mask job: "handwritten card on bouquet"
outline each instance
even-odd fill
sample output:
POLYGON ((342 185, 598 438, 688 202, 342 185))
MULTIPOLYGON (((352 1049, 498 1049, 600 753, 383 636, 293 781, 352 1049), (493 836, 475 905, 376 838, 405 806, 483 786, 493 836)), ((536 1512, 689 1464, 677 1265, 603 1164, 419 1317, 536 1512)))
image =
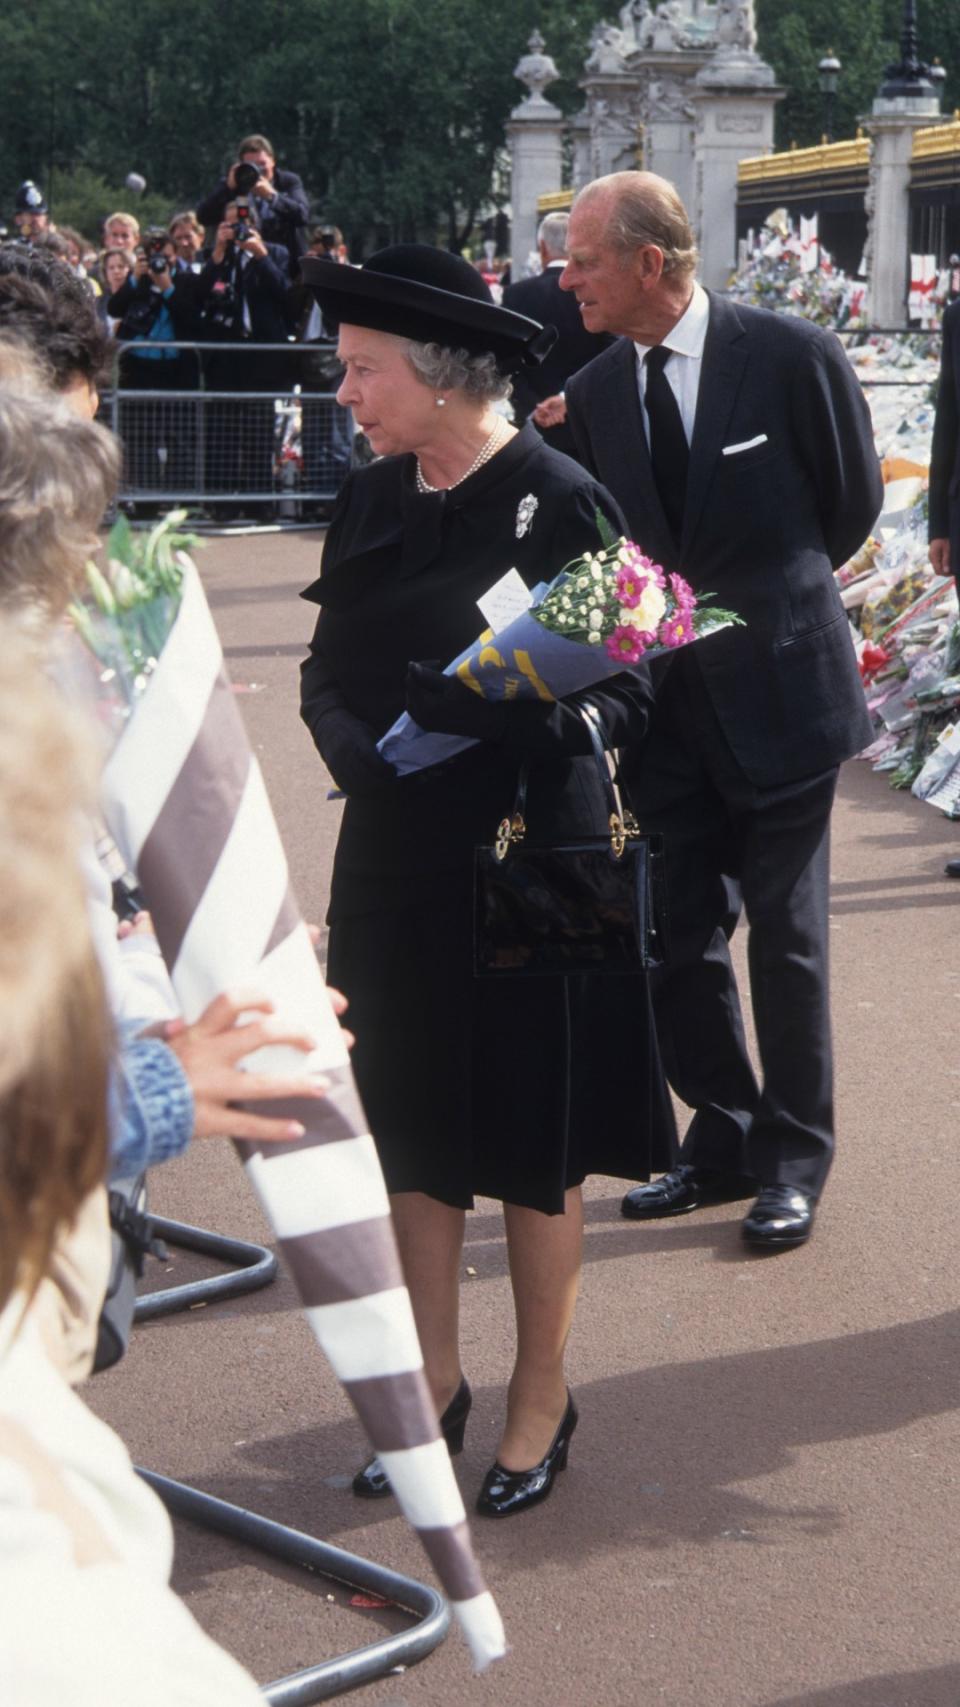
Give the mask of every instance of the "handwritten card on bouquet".
POLYGON ((476 603, 483 617, 494 634, 498 633, 517 618, 529 610, 534 600, 534 593, 529 589, 516 569, 511 567, 476 603))

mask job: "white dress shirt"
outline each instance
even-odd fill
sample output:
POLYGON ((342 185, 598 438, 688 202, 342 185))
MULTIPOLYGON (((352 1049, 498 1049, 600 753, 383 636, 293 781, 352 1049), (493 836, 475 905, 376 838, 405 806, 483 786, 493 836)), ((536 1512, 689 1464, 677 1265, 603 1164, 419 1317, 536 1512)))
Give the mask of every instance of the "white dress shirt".
MULTIPOLYGON (((709 317, 709 299, 705 290, 695 281, 692 298, 683 315, 661 342, 672 352, 664 367, 664 374, 676 398, 688 444, 692 439, 700 380, 703 351, 709 317)), ((641 404, 645 403, 646 379, 645 358, 650 347, 635 341, 637 357, 637 380, 641 404)), ((649 420, 644 406, 643 420, 649 446, 649 420)))

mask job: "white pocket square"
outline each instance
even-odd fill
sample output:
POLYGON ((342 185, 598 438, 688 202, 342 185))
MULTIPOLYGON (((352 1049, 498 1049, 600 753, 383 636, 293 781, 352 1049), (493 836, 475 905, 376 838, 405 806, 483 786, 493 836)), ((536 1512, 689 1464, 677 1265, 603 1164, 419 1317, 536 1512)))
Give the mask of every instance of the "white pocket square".
POLYGON ((764 432, 748 440, 723 447, 722 452, 723 456, 729 456, 744 452, 767 442, 769 438, 764 432))

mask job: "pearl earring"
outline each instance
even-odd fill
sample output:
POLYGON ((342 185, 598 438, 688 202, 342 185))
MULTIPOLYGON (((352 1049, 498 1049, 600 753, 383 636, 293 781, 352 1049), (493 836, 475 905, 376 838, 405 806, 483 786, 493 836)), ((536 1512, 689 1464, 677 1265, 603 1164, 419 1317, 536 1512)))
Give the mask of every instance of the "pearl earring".
POLYGON ((446 406, 446 399, 443 397, 438 395, 435 400, 437 407, 442 407, 446 406))

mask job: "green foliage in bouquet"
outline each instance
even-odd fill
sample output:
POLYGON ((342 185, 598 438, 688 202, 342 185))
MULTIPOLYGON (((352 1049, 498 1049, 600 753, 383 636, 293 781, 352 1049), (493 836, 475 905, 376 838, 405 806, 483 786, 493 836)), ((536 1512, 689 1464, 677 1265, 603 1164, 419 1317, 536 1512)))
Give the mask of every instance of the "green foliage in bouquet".
POLYGON ((91 560, 85 565, 89 599, 73 601, 68 612, 73 625, 92 652, 133 693, 142 690, 169 633, 181 598, 184 556, 200 543, 195 535, 181 531, 188 512, 182 509, 169 512, 146 534, 135 533, 126 517, 120 517, 111 530, 105 546, 106 567, 103 571, 91 560))

